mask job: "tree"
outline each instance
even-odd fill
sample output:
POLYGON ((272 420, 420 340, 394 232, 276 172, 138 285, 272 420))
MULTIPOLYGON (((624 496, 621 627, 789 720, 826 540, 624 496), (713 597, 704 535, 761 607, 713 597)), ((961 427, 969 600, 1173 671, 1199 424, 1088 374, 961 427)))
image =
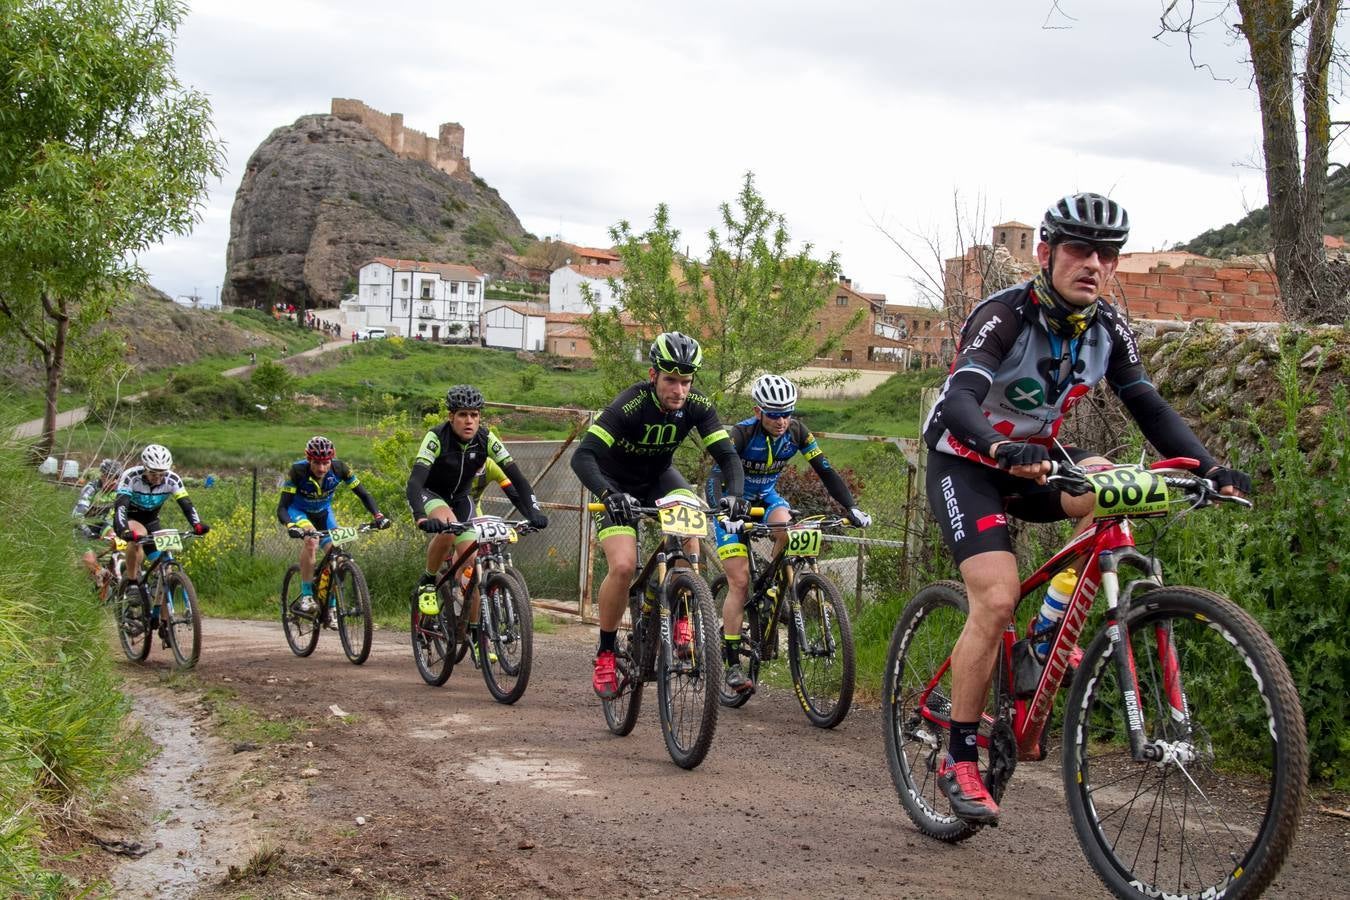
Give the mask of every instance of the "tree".
POLYGON ((755 188, 753 174, 748 172, 733 204, 721 204, 721 230, 709 229, 709 257, 706 265, 679 254, 679 231, 670 226, 668 206, 658 204, 649 230, 637 235, 626 220, 609 229, 622 263, 622 274, 607 281, 621 308, 601 311, 585 284, 582 289, 593 309, 586 322, 595 360, 604 377, 606 389, 613 392, 646 376, 646 345, 661 331, 679 330, 699 339, 706 359, 698 383, 716 401, 744 393, 750 381, 761 373, 792 371, 829 352, 861 320, 862 310, 836 329, 817 328, 817 312, 826 305, 839 272, 835 253, 823 261, 813 258, 810 243, 792 253, 785 218, 769 209, 755 188))
POLYGON ((83 341, 133 283, 145 280, 134 256, 168 234, 186 234, 199 219, 208 178, 222 174, 222 147, 214 137, 206 97, 179 84, 173 69, 173 40, 187 7, 174 0, 5 0, 0 34, 0 329, 19 335, 40 357, 45 373, 46 410, 39 452, 48 453, 54 440, 56 404, 71 345, 83 341))
POLYGON ((1204 25, 1217 20, 1246 42, 1259 106, 1275 270, 1287 315, 1295 321, 1336 322, 1350 312, 1345 279, 1329 265, 1322 241, 1332 124, 1329 107, 1329 75, 1338 55, 1335 34, 1341 0, 1233 0, 1217 7, 1194 0, 1166 0, 1159 33, 1183 34, 1195 60, 1194 42, 1204 25))

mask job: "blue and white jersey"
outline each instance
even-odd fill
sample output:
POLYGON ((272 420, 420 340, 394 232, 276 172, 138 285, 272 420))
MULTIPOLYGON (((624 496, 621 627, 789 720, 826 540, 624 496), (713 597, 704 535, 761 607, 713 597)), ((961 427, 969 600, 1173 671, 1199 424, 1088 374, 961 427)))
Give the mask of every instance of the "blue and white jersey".
POLYGON ((169 471, 159 485, 152 485, 144 479, 145 466, 136 466, 125 470, 118 483, 117 496, 125 498, 128 506, 133 509, 148 512, 158 511, 168 499, 180 501, 188 496, 181 479, 175 472, 169 471))
MULTIPOLYGON (((745 479, 745 497, 750 498, 763 497, 773 491, 781 473, 793 457, 800 453, 806 462, 813 462, 823 454, 814 437, 801 420, 793 418, 785 432, 774 438, 769 437, 755 417, 750 417, 730 427, 727 432, 742 463, 745 479)), ((714 467, 713 478, 719 478, 720 472, 714 467)))

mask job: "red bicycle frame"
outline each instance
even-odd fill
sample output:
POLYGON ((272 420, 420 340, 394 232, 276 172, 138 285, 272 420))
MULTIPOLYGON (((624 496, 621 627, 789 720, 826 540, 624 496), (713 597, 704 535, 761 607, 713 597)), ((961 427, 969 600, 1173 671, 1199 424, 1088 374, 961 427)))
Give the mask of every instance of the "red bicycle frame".
MULTIPOLYGON (((1046 664, 1030 699, 1014 699, 1013 729, 1019 760, 1044 759, 1043 733, 1072 657, 1100 587, 1104 585, 1107 605, 1104 629, 1113 636, 1114 652, 1122 688, 1125 724, 1129 732, 1132 754, 1137 759, 1155 759, 1157 752, 1145 733, 1132 645, 1120 626, 1119 563, 1126 563, 1144 572, 1143 582, 1161 585, 1161 565, 1136 551, 1129 519, 1121 517, 1096 520, 1021 583, 1018 605, 1059 572, 1073 565, 1080 574, 1061 622, 1049 647, 1046 664)), ((1189 713, 1169 624, 1156 626, 1159 661, 1171 719, 1188 732, 1189 713)), ((923 718, 945 729, 951 725, 941 703, 936 710, 929 705, 929 697, 952 665, 948 656, 925 688, 917 704, 923 718)), ((1003 685, 1013 685, 1013 646, 1018 637, 1012 620, 1005 627, 1002 638, 1001 675, 1003 685)), ((1152 469, 1197 465, 1193 460, 1172 459, 1153 464, 1152 469)), ((988 749, 989 741, 983 732, 978 738, 979 746, 988 749)), ((986 713, 981 719, 986 726, 993 725, 993 718, 986 713)))

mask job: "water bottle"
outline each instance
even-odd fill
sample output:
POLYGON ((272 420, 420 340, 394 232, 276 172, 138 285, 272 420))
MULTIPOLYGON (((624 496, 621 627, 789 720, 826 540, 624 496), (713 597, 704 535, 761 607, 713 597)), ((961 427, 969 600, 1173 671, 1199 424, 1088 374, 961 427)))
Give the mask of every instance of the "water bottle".
POLYGON ((1031 624, 1028 634, 1032 635, 1042 632, 1048 632, 1044 638, 1038 639, 1034 646, 1034 652, 1039 661, 1044 662, 1048 656, 1053 630, 1063 617, 1077 582, 1076 571, 1069 567, 1057 575, 1052 579, 1045 595, 1040 611, 1031 624))

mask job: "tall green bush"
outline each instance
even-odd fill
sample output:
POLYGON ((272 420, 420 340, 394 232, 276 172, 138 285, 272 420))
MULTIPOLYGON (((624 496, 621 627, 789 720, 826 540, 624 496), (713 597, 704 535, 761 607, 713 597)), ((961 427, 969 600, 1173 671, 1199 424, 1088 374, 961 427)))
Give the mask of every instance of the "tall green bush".
POLYGON ((39 847, 46 829, 87 811, 115 781, 135 769, 146 745, 123 728, 129 701, 123 696, 112 664, 106 618, 74 560, 76 549, 68 511, 74 500, 73 494, 38 482, 15 446, 0 446, 0 507, 9 526, 0 530, 0 895, 65 895, 62 877, 43 870, 39 847))

